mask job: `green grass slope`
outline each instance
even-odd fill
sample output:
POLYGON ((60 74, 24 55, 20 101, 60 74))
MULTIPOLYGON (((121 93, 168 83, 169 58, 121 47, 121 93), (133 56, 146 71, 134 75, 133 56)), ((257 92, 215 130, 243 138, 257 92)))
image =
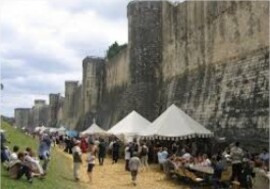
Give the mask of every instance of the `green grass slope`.
MULTIPOLYGON (((84 187, 78 183, 73 180, 72 163, 70 159, 69 159, 63 154, 55 149, 53 149, 51 159, 49 166, 48 172, 45 179, 42 180, 38 178, 34 178, 33 184, 28 183, 24 175, 20 180, 16 180, 9 178, 7 170, 5 170, 1 165, 1 188, 4 189, 63 189, 83 189, 84 187)), ((1 128, 6 130, 5 134, 7 138, 11 143, 7 145, 12 149, 14 145, 18 145, 20 147, 20 151, 25 149, 27 147, 31 147, 36 153, 38 148, 38 141, 24 134, 19 130, 12 127, 5 122, 1 122, 1 128)))

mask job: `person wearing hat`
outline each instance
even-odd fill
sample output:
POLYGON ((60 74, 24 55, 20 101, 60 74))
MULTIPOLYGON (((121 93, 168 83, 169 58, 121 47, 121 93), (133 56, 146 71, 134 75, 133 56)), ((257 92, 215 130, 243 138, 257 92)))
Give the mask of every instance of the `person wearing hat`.
POLYGON ((78 140, 77 139, 74 143, 74 147, 72 148, 73 160, 73 171, 74 177, 76 181, 79 181, 79 172, 80 166, 82 162, 82 158, 81 157, 82 153, 80 147, 79 148, 80 141, 78 140))

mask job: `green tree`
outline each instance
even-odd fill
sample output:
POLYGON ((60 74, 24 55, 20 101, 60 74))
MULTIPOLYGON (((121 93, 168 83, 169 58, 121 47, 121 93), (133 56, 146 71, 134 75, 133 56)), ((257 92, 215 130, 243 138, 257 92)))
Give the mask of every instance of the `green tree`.
POLYGON ((110 46, 109 46, 108 50, 106 52, 106 58, 110 59, 119 53, 121 49, 125 48, 127 46, 126 44, 122 45, 120 45, 116 42, 115 42, 110 46))

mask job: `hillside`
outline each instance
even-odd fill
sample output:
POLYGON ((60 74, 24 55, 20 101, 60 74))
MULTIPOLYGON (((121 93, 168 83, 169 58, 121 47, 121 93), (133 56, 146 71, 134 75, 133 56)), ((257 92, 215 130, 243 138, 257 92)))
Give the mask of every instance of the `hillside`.
MULTIPOLYGON (((13 180, 8 177, 8 173, 1 165, 1 188, 6 189, 27 189, 31 186, 31 189, 71 189, 73 188, 80 189, 84 188, 80 184, 73 181, 72 170, 72 165, 70 159, 66 157, 63 153, 61 153, 54 148, 52 151, 52 157, 51 161, 49 165, 49 169, 45 179, 41 180, 37 178, 35 178, 32 184, 28 183, 24 177, 19 180, 13 180)), ((7 138, 10 142, 8 145, 11 150, 14 145, 19 146, 22 151, 27 147, 31 147, 36 152, 38 147, 38 142, 34 139, 24 134, 20 131, 15 129, 5 122, 1 122, 1 128, 6 130, 5 134, 7 138)))

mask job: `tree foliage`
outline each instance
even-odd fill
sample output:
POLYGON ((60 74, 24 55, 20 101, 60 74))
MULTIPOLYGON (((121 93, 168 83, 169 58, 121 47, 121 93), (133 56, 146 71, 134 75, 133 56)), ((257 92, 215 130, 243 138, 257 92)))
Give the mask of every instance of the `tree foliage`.
POLYGON ((106 58, 109 59, 110 59, 116 55, 124 48, 128 45, 127 44, 121 45, 120 45, 116 42, 115 42, 110 46, 109 46, 108 50, 106 52, 106 58))

